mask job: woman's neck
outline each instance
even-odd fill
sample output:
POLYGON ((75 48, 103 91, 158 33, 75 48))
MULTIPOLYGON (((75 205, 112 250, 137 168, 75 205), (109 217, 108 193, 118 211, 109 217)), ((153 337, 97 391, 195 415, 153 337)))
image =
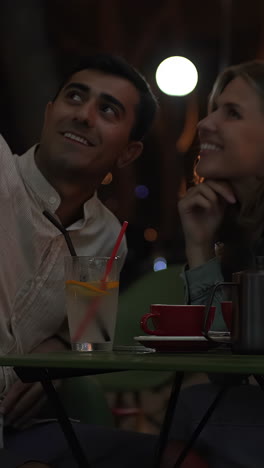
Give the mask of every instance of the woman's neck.
POLYGON ((263 199, 262 194, 263 181, 255 177, 251 177, 230 182, 240 206, 239 211, 239 224, 245 227, 250 234, 251 238, 256 240, 263 235, 264 224, 263 211, 263 204, 259 202, 263 199))
POLYGON ((230 182, 236 198, 241 205, 242 206, 252 199, 252 195, 254 198, 254 193, 260 183, 256 177, 249 177, 251 178, 235 179, 230 182))

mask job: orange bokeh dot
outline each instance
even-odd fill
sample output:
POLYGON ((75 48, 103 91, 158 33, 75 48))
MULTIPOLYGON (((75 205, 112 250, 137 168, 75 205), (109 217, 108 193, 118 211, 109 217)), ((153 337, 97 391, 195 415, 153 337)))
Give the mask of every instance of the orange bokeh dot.
POLYGON ((158 234, 156 230, 152 228, 146 228, 144 232, 144 237, 146 241, 153 242, 157 240, 158 234))

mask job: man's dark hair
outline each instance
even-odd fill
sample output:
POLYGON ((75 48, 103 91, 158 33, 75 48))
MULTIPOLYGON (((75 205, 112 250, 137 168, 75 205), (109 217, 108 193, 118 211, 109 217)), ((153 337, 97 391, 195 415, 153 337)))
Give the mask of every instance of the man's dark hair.
POLYGON ((139 94, 139 102, 136 109, 136 116, 135 123, 131 131, 130 138, 133 140, 142 140, 149 129, 155 117, 158 106, 157 100, 152 91, 147 81, 133 66, 128 63, 121 57, 108 54, 97 54, 95 55, 81 58, 77 65, 66 76, 58 90, 53 100, 54 102, 65 85, 69 80, 73 74, 83 70, 90 69, 101 71, 107 74, 115 75, 126 79, 134 85, 139 94))

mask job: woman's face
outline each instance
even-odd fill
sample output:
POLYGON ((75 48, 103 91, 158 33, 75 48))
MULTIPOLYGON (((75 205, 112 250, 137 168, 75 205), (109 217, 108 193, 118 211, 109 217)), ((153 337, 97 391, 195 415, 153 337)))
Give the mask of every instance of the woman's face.
POLYGON ((205 118, 199 122, 198 127, 200 142, 200 158, 196 168, 198 175, 205 178, 234 180, 254 176, 264 176, 264 112, 261 108, 260 98, 254 89, 241 77, 236 77, 227 85, 220 96, 216 99, 216 108, 205 118))

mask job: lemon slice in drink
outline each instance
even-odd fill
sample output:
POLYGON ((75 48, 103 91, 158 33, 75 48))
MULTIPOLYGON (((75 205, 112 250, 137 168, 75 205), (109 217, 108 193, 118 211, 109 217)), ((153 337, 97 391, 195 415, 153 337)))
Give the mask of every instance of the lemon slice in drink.
POLYGON ((68 280, 65 282, 67 290, 71 293, 76 295, 89 296, 102 296, 108 294, 107 289, 110 289, 118 287, 118 282, 106 282, 105 285, 105 289, 102 289, 100 282, 93 283, 74 281, 76 280, 68 280))

